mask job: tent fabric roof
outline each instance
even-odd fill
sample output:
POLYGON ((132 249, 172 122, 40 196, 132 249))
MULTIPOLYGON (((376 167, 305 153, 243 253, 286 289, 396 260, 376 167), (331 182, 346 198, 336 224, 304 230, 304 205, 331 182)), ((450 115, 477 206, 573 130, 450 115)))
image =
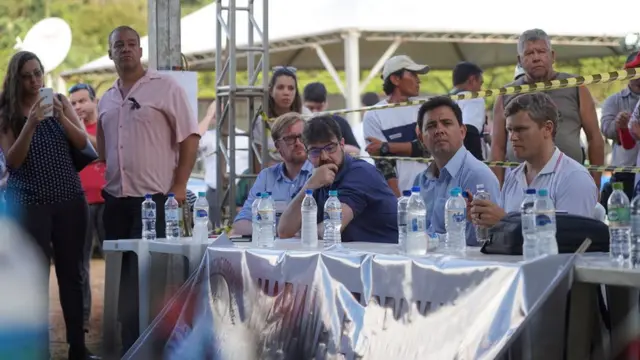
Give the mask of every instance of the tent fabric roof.
MULTIPOLYGON (((614 17, 597 18, 593 7, 582 4, 552 0, 540 0, 534 3, 542 16, 519 16, 513 1, 495 0, 489 5, 480 6, 470 0, 460 0, 455 3, 407 0, 348 0, 307 1, 303 0, 269 0, 268 36, 271 47, 278 42, 297 39, 312 39, 331 34, 339 34, 352 28, 365 34, 384 33, 403 34, 407 33, 480 34, 492 34, 513 35, 508 42, 498 41, 492 43, 512 47, 516 37, 524 30, 537 27, 542 29, 552 36, 621 38, 637 29, 632 21, 621 21, 614 17)), ((185 55, 211 53, 215 52, 216 30, 216 4, 214 3, 184 17, 181 22, 182 51, 185 55)), ((106 55, 62 76, 78 73, 87 73, 113 69, 113 62, 106 55)), ((236 11, 236 42, 238 46, 247 45, 248 17, 246 11, 236 11)), ((262 0, 254 3, 254 16, 258 24, 262 24, 262 0)), ((609 0, 606 8, 626 8, 629 2, 621 0, 609 0)), ((144 49, 143 62, 148 58, 148 37, 143 37, 140 42, 144 49)), ((493 41, 489 38, 469 45, 480 48, 493 41)), ((582 51, 583 56, 609 55, 613 52, 597 53, 582 51)), ((438 45, 436 41, 425 40, 424 46, 438 45)), ((237 6, 246 6, 246 1, 238 0, 237 6)), ((361 48, 370 42, 361 40, 361 48)), ((365 67, 369 65, 362 62, 363 57, 361 53, 361 66, 365 67)), ((260 39, 255 33, 254 38, 257 43, 260 39)), ((387 45, 381 46, 381 55, 387 45)), ((441 50, 429 48, 429 52, 441 50)), ((480 55, 483 49, 476 49, 480 55)))

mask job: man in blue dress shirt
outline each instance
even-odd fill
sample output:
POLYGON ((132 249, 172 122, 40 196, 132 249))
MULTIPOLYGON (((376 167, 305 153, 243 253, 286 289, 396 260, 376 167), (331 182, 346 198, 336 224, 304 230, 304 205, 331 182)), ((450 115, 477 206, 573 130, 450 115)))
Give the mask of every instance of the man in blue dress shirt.
POLYGON ((251 206, 258 193, 271 192, 275 202, 277 218, 282 213, 288 204, 297 194, 312 174, 313 166, 307 159, 307 154, 301 139, 304 123, 301 115, 296 113, 288 113, 276 119, 271 129, 271 133, 275 146, 284 161, 262 170, 255 181, 241 210, 233 221, 232 234, 239 235, 250 235, 252 231, 252 217, 251 206))
MULTIPOLYGON (((359 241, 370 242, 397 243, 398 234, 397 225, 397 199, 381 174, 374 166, 363 160, 355 159, 345 154, 343 138, 338 124, 329 116, 320 116, 311 119, 305 123, 303 138, 309 160, 315 168, 313 173, 302 189, 312 189, 318 206, 318 225, 320 238, 322 235, 323 208, 328 196, 329 190, 337 190, 339 199, 342 204, 342 242, 359 241)), ((301 205, 305 194, 302 190, 291 202, 283 214, 278 227, 278 233, 281 238, 293 237, 301 229, 301 205)))
MULTIPOLYGON (((427 232, 445 234, 445 204, 449 197, 450 190, 455 187, 459 187, 464 191, 475 193, 477 185, 482 183, 494 202, 499 198, 500 192, 498 180, 489 167, 475 157, 462 145, 467 131, 462 120, 462 112, 459 106, 447 96, 441 96, 430 99, 420 107, 417 120, 422 142, 432 155, 434 160, 425 171, 417 176, 415 184, 421 188, 421 194, 427 207, 427 232)), ((466 238, 467 244, 473 246, 477 245, 473 224, 467 220, 466 229, 466 238)))

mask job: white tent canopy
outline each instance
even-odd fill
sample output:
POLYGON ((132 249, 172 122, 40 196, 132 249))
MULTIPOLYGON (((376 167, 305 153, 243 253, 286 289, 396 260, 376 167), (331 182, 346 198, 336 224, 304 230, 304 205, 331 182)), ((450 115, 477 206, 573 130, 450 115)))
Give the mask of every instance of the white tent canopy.
MULTIPOLYGON (((551 9, 551 16, 540 11, 541 16, 520 16, 512 2, 497 0, 490 5, 478 6, 477 2, 462 0, 455 3, 406 0, 361 0, 339 1, 274 0, 269 2, 269 37, 271 52, 270 64, 286 64, 302 69, 321 69, 326 67, 314 46, 319 44, 334 68, 344 69, 344 48, 342 35, 350 30, 359 33, 359 61, 361 69, 372 69, 394 40, 398 41, 394 52, 409 55, 417 61, 429 64, 433 69, 450 69, 459 60, 470 60, 484 67, 514 63, 516 37, 524 30, 536 27, 543 29, 552 35, 559 61, 587 57, 612 55, 618 52, 617 46, 625 35, 637 31, 632 22, 620 21, 612 17, 590 21, 597 11, 593 7, 569 2, 542 0, 535 3, 537 9, 551 9)), ((181 23, 182 50, 195 70, 213 68, 215 49, 215 4, 211 4, 183 18, 181 23)), ((114 71, 113 63, 105 56, 64 74, 65 78, 70 75, 114 71)), ((237 44, 246 43, 248 27, 247 13, 239 12, 237 16, 237 44)), ((606 4, 608 9, 617 7, 624 8, 628 3, 621 0, 612 0, 606 4)), ((260 24, 262 17, 261 2, 255 2, 255 17, 260 24)), ((146 36, 141 40, 143 47, 147 48, 148 40, 146 36)), ((240 61, 237 68, 242 69, 245 61, 240 61)), ((146 48, 142 59, 147 60, 146 48)))

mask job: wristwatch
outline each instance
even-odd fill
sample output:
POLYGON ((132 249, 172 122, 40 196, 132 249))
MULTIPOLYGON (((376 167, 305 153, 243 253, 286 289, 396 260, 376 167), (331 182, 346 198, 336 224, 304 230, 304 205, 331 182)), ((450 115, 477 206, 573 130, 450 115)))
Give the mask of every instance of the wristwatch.
POLYGON ((382 142, 380 148, 380 155, 383 156, 387 156, 391 154, 390 152, 389 145, 387 142, 382 142))

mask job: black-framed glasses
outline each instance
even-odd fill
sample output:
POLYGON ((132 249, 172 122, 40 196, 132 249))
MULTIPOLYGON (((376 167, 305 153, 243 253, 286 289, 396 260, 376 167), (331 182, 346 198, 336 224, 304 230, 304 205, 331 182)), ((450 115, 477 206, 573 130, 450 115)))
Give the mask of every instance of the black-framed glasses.
POLYGON ((296 144, 297 141, 302 139, 302 135, 300 134, 292 134, 294 135, 289 135, 281 137, 279 140, 284 142, 287 145, 292 145, 296 144))
POLYGON ((82 90, 86 90, 89 94, 90 98, 93 100, 96 96, 95 91, 92 86, 89 85, 84 83, 78 83, 80 84, 76 84, 69 88, 68 93, 71 94, 78 91, 82 90))
POLYGON ((314 158, 312 159, 319 158, 321 155, 323 151, 327 154, 332 154, 336 152, 340 146, 340 144, 336 142, 335 142, 328 144, 323 147, 317 148, 307 148, 307 153, 309 158, 314 158))
POLYGON ((276 66, 272 69, 274 73, 280 71, 284 71, 296 74, 297 70, 297 68, 290 66, 276 66))

